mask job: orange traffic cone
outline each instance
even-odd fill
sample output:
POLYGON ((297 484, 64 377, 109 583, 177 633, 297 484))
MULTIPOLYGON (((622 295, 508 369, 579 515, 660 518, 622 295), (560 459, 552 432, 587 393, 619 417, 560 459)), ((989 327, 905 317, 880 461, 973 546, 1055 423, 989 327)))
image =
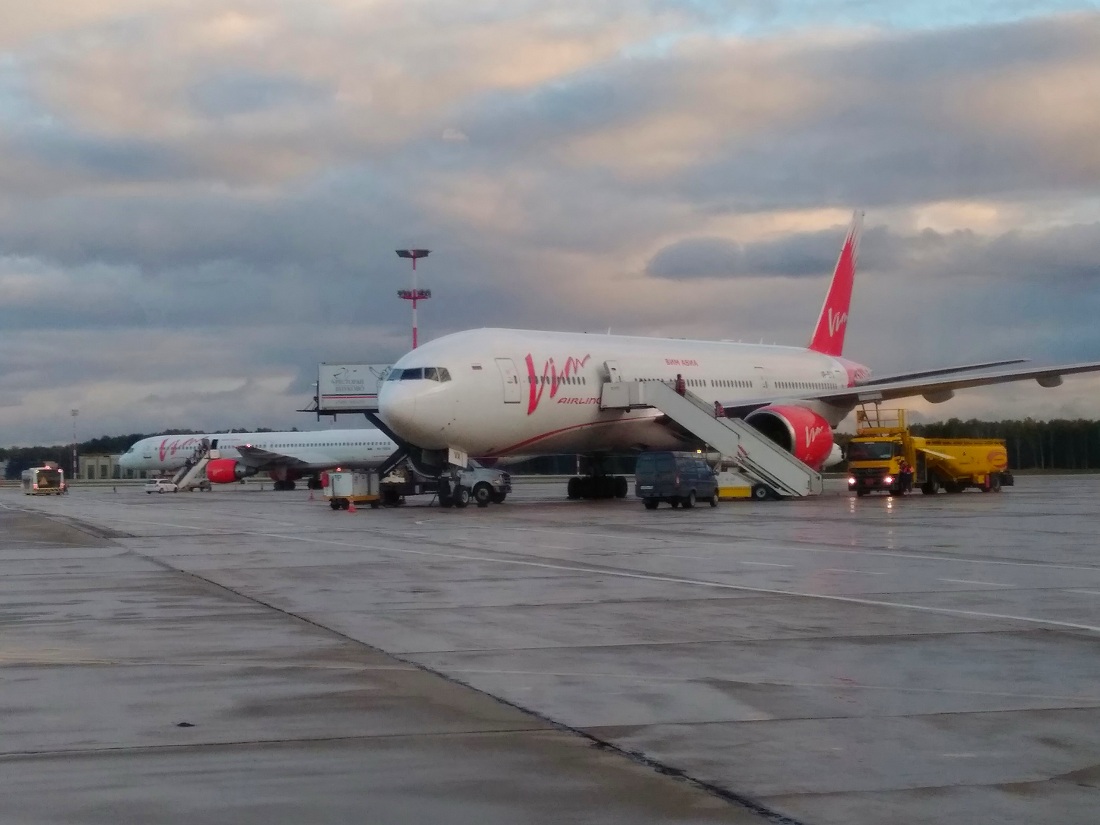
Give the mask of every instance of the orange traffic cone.
POLYGON ((349 499, 348 504, 348 509, 347 507, 348 512, 352 513, 356 512, 356 509, 354 501, 349 499))

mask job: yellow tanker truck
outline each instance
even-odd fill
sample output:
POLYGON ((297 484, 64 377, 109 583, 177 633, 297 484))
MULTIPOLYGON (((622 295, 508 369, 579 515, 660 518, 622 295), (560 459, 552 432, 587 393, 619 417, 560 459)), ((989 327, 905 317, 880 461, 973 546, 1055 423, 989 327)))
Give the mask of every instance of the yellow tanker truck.
POLYGON ((928 438, 910 435, 904 410, 882 410, 876 409, 857 410, 857 433, 849 443, 847 454, 849 472, 848 489, 861 496, 878 491, 896 495, 904 493, 901 460, 906 461, 912 470, 911 487, 920 489, 924 494, 935 494, 942 489, 949 493, 957 493, 971 487, 987 492, 999 492, 1003 486, 1010 486, 1015 482, 1009 470, 1005 442, 1000 439, 958 439, 928 438))

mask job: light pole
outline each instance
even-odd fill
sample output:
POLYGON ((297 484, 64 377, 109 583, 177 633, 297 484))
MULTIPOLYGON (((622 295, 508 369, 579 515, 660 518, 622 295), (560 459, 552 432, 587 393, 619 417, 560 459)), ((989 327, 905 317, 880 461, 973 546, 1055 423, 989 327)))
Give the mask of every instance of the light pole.
POLYGON ((412 302, 412 349, 417 348, 418 342, 417 315, 417 301, 431 299, 431 290, 421 290, 417 288, 416 263, 418 259, 427 257, 431 251, 427 249, 400 249, 395 252, 400 258, 412 259, 412 272, 413 290, 398 290, 399 297, 412 302))
POLYGON ((77 478, 78 470, 77 445, 77 435, 76 428, 79 409, 73 408, 71 412, 73 431, 72 454, 72 474, 69 480, 74 480, 77 478))

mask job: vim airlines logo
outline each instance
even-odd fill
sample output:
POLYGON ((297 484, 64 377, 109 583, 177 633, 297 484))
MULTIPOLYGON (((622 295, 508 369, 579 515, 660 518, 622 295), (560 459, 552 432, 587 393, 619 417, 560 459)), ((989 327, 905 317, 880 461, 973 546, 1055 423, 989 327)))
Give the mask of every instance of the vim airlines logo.
POLYGON ((162 440, 158 450, 160 461, 164 461, 167 455, 175 455, 177 451, 186 448, 192 448, 199 443, 198 439, 193 438, 189 438, 184 440, 177 439, 171 442, 167 439, 162 440))
POLYGON ((827 320, 829 336, 834 337, 839 330, 845 325, 848 319, 847 313, 834 313, 830 307, 827 314, 827 320))
POLYGON ((805 447, 808 448, 828 429, 824 426, 817 426, 815 427, 807 427, 805 434, 806 438, 805 443, 805 447))
POLYGON ((553 358, 547 359, 544 363, 541 373, 536 372, 533 356, 529 353, 525 359, 529 382, 529 398, 527 414, 530 415, 537 409, 545 389, 549 386, 549 397, 554 398, 564 380, 576 375, 586 365, 590 358, 590 354, 586 354, 583 358, 570 356, 565 359, 560 370, 553 358))

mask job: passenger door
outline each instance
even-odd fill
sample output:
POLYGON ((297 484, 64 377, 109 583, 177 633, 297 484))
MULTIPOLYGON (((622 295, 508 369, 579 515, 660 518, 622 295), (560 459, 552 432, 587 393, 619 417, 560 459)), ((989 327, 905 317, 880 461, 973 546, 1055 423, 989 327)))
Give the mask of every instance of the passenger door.
POLYGON ((508 358, 495 358, 496 362, 502 377, 504 404, 519 404, 521 400, 521 393, 519 379, 519 374, 512 359, 508 358))

